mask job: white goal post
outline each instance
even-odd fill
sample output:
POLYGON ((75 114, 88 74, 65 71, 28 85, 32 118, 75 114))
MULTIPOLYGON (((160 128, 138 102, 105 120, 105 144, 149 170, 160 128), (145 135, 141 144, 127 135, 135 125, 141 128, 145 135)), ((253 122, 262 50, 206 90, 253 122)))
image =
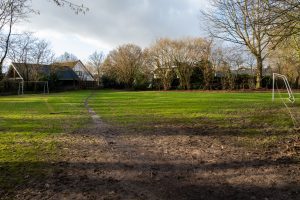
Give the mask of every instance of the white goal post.
POLYGON ((272 101, 276 100, 275 99, 275 83, 277 78, 279 78, 283 80, 287 91, 289 96, 288 98, 291 103, 294 103, 295 102, 295 98, 293 94, 292 90, 286 76, 281 74, 275 73, 273 73, 273 82, 272 97, 272 101))
POLYGON ((18 91, 18 95, 23 95, 24 93, 24 81, 20 81, 22 82, 19 82, 18 91))
POLYGON ((27 83, 38 84, 38 83, 42 84, 42 88, 43 94, 49 94, 49 86, 48 81, 21 81, 20 83, 19 81, 18 95, 23 95, 24 93, 24 84, 27 83))

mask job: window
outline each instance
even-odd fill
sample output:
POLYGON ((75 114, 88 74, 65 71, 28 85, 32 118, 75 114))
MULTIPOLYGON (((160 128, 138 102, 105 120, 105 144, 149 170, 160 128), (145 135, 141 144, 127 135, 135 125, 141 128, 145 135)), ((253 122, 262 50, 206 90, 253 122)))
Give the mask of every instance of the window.
POLYGON ((82 76, 82 71, 75 71, 75 72, 78 76, 82 76))

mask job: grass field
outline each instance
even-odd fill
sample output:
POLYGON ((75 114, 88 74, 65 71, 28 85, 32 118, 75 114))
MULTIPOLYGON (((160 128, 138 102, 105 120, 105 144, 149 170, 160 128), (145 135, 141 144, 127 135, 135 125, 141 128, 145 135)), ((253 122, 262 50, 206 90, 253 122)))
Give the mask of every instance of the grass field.
MULTIPOLYGON (((293 125, 287 110, 279 99, 272 103, 270 93, 230 93, 208 92, 137 92, 115 91, 96 91, 88 103, 106 122, 114 125, 124 127, 138 133, 149 133, 154 129, 158 129, 170 135, 179 130, 184 129, 184 134, 199 135, 209 135, 213 134, 234 135, 244 138, 242 142, 253 144, 252 139, 256 141, 255 145, 267 144, 289 135, 293 125)), ((42 175, 40 163, 55 161, 57 149, 57 136, 70 132, 87 124, 90 119, 83 102, 92 92, 88 91, 79 91, 45 95, 33 95, 0 97, 0 188, 12 189, 16 185, 25 181, 29 177, 38 177, 42 175), (31 163, 30 167, 24 167, 27 162, 31 163)))
POLYGON ((41 173, 38 169, 40 168, 39 164, 43 161, 51 161, 55 159, 56 147, 57 142, 55 137, 60 134, 70 132, 87 122, 88 116, 83 104, 84 100, 91 92, 69 92, 65 93, 46 95, 32 95, 18 96, 0 97, 0 188, 10 188, 14 185, 21 183, 29 176, 37 176, 41 173), (31 163, 37 163, 25 168, 21 168, 26 162, 31 163))
POLYGON ((121 125, 144 129, 150 128, 155 125, 198 126, 207 126, 214 127, 216 131, 221 130, 228 130, 234 133, 237 129, 239 133, 249 134, 254 133, 260 133, 265 129, 273 128, 275 132, 284 131, 294 126, 287 110, 278 97, 275 102, 271 102, 271 93, 245 93, 191 92, 130 92, 102 91, 97 93, 89 103, 106 121, 121 125))

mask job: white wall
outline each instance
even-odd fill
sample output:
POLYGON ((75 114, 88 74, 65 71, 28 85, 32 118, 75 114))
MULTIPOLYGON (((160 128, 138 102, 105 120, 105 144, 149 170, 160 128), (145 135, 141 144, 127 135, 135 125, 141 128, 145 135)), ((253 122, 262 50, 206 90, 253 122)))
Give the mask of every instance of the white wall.
POLYGON ((79 78, 86 81, 94 81, 93 77, 90 74, 85 68, 81 62, 79 62, 75 65, 74 70, 77 74, 77 72, 81 72, 82 77, 81 75, 79 78))

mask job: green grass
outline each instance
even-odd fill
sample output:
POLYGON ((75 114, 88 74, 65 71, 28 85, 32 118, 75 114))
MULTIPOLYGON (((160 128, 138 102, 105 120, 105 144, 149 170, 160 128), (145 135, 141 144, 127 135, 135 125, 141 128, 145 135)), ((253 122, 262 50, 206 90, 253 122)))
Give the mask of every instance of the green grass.
POLYGON ((294 126, 286 109, 278 97, 273 104, 271 100, 271 93, 233 93, 211 92, 149 92, 99 91, 91 100, 90 104, 101 117, 105 120, 122 126, 131 127, 138 129, 151 129, 154 125, 167 126, 174 125, 178 127, 196 127, 200 131, 208 126, 216 128, 210 132, 225 132, 231 134, 241 134, 254 135, 270 129, 277 132, 282 131, 286 131, 294 126))
POLYGON ((84 100, 90 93, 88 90, 83 92, 70 92, 46 95, 32 95, 16 96, 0 97, 0 194, 1 188, 10 189, 15 185, 22 183, 29 176, 37 176, 42 174, 40 164, 56 160, 57 142, 56 137, 63 133, 67 133, 72 131, 86 123, 89 119, 83 104, 84 100))
MULTIPOLYGON (((275 134, 284 135, 294 126, 285 107, 279 99, 272 104, 270 93, 232 93, 210 92, 136 92, 114 91, 97 91, 90 101, 90 106, 107 122, 128 128, 140 133, 154 130, 152 128, 165 129, 164 134, 171 134, 172 130, 180 128, 187 128, 184 133, 197 135, 206 134, 213 134, 236 135, 246 137, 242 142, 252 144, 251 138, 255 138, 271 130, 272 136, 265 137, 260 141, 276 141, 279 137, 275 134)), ((30 177, 44 176, 43 164, 55 161, 57 150, 57 139, 61 134, 70 132, 86 124, 90 118, 83 104, 84 99, 92 92, 88 91, 81 91, 79 92, 70 92, 47 95, 32 95, 0 97, 0 190, 12 190, 14 186, 24 183, 30 177)), ((296 107, 291 110, 295 111, 300 106, 298 102, 296 107)))

